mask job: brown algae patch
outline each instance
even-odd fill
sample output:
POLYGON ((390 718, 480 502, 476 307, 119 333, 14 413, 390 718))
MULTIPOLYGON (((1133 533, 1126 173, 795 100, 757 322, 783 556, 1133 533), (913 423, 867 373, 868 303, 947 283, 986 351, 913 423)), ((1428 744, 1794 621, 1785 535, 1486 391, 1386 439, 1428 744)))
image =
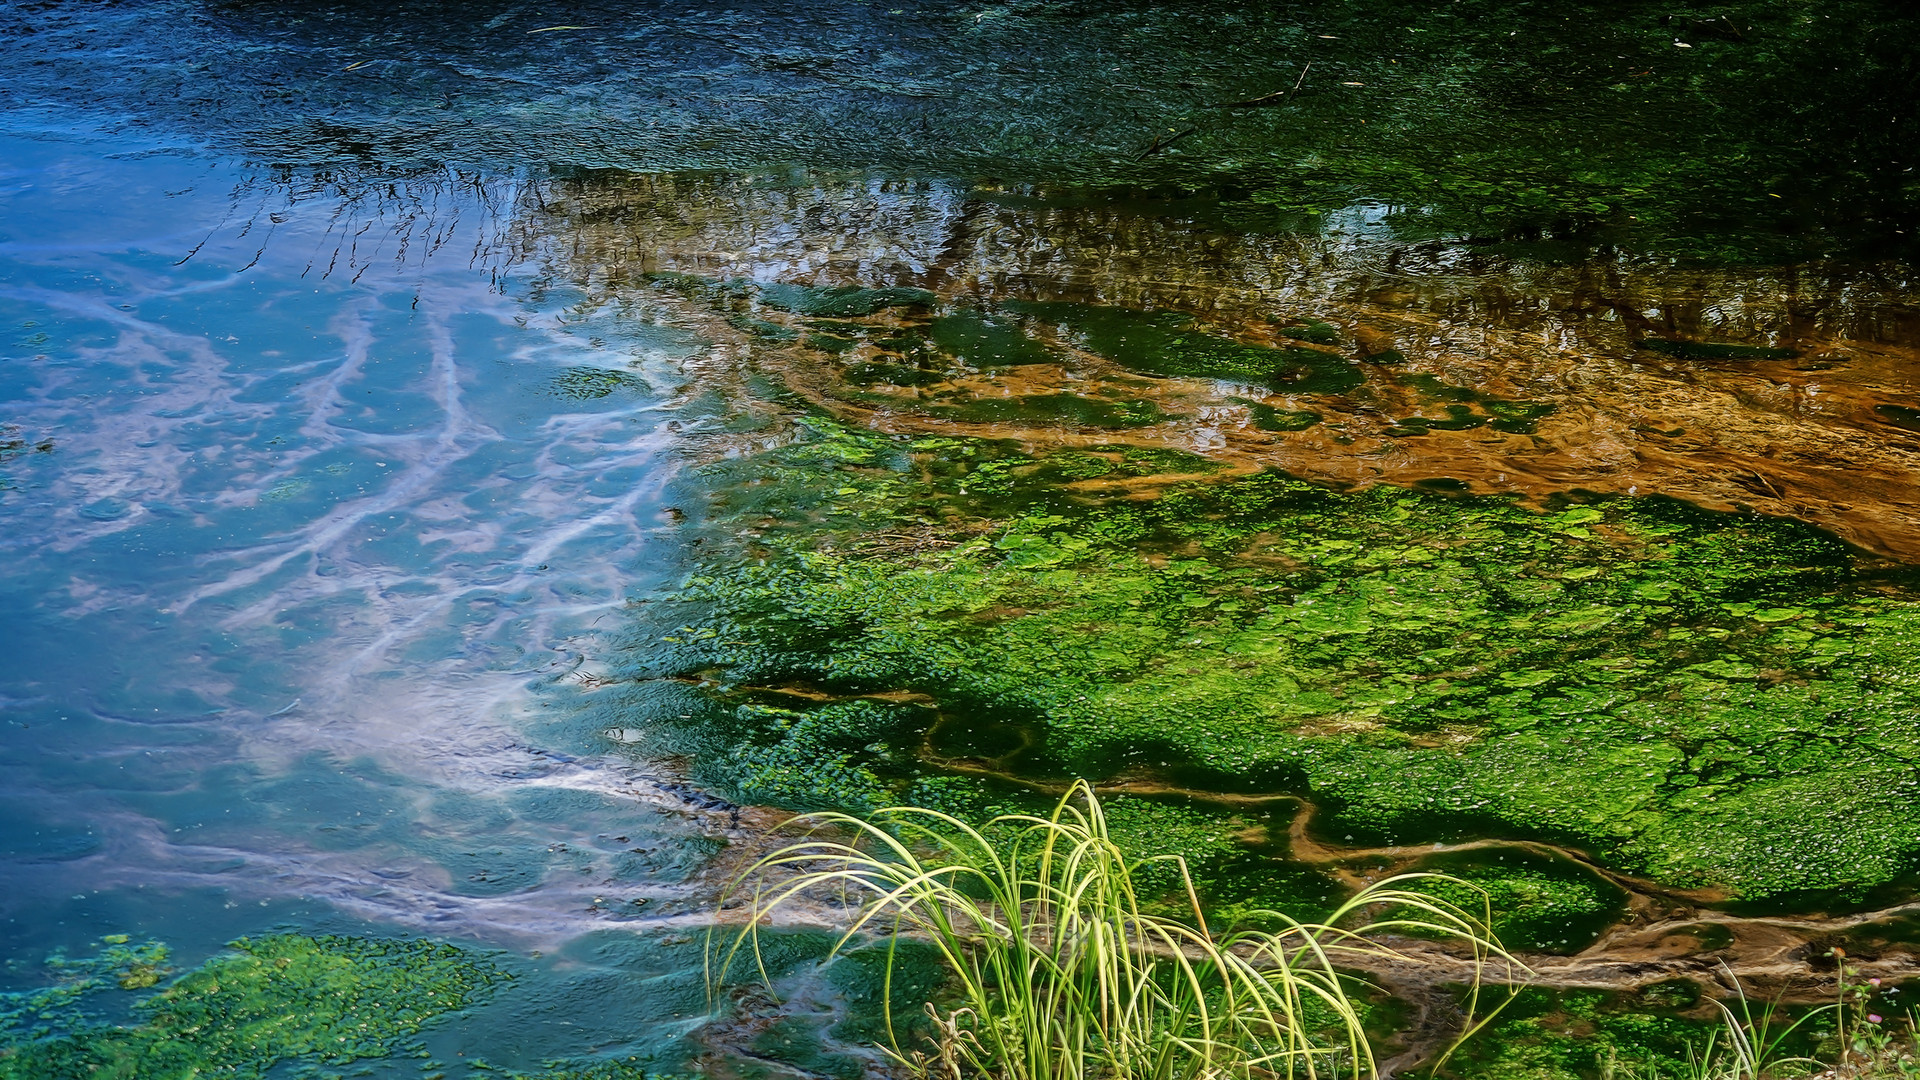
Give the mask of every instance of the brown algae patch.
POLYGON ((1466 245, 1395 242, 1331 219, 1317 234, 1232 231, 1147 204, 1121 206, 985 186, 887 190, 836 176, 730 177, 608 174, 555 187, 539 213, 556 217, 577 243, 560 270, 598 290, 667 289, 712 306, 743 339, 752 363, 820 407, 860 424, 908 434, 944 433, 1069 446, 1089 435, 1200 452, 1246 472, 1267 468, 1344 484, 1412 484, 1438 477, 1542 502, 1565 490, 1672 495, 1714 510, 1748 510, 1814 522, 1871 551, 1920 558, 1920 450, 1908 412, 1920 407, 1920 318, 1910 269, 1895 264, 1704 268, 1595 250, 1568 264, 1528 260, 1466 245))

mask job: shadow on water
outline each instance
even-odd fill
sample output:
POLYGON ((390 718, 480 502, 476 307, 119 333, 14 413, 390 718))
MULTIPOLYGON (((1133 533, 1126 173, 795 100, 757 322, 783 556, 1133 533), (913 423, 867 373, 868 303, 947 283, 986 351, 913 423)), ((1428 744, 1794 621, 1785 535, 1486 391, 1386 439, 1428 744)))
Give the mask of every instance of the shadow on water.
POLYGON ((969 6, 736 2, 694 9, 571 4, 563 22, 509 4, 166 3, 117 9, 52 4, 8 16, 9 96, 15 103, 69 102, 289 163, 529 163, 650 169, 753 168, 789 163, 917 176, 992 176, 1181 194, 1233 222, 1302 224, 1366 200, 1408 232, 1557 250, 1615 244, 1688 256, 1889 255, 1913 249, 1915 120, 1884 105, 1920 96, 1910 61, 1913 27, 1897 3, 1855 0, 1810 11, 1761 2, 1722 4, 1692 15, 1653 6, 1324 2, 1289 6, 1021 3, 969 6), (106 50, 130 77, 109 82, 85 77, 106 50))

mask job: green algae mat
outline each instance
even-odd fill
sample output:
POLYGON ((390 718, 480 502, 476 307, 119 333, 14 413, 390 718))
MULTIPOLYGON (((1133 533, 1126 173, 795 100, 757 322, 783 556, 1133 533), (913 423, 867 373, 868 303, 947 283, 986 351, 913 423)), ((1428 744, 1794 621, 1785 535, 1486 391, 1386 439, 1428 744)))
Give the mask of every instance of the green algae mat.
POLYGON ((373 1064, 423 1079, 483 1075, 515 1080, 640 1080, 657 1076, 638 1059, 561 1063, 537 1073, 497 1070, 477 1060, 454 1065, 435 1059, 417 1038, 438 1021, 485 1003, 513 979, 488 952, 432 941, 284 933, 234 940, 225 951, 182 973, 170 966, 170 948, 158 941, 134 943, 124 934, 107 936, 90 956, 55 954, 46 963, 49 986, 0 994, 0 1078, 7 1080, 179 1080, 215 1076, 252 1080, 285 1076, 314 1078, 369 1075, 373 1064))
MULTIPOLYGON (((813 417, 787 446, 706 466, 693 484, 706 502, 707 560, 672 598, 648 604, 633 693, 645 699, 653 676, 698 683, 701 703, 662 744, 694 753, 701 777, 744 801, 802 809, 916 803, 975 813, 1021 803, 1076 775, 1133 786, 1134 836, 1195 860, 1219 904, 1313 902, 1336 888, 1322 868, 1287 859, 1289 822, 1312 807, 1303 841, 1334 852, 1491 838, 1564 848, 1619 881, 1746 905, 1862 904, 1908 877, 1919 849, 1920 607, 1911 570, 1869 559, 1819 530, 1790 521, 1703 511, 1669 499, 1571 496, 1544 508, 1504 498, 1381 486, 1348 492, 1275 473, 1207 477, 1204 459, 1111 446, 1044 452, 984 439, 891 437, 813 417), (1148 477, 1130 489, 1072 486, 1087 475, 1148 477)), ((1619 891, 1578 864, 1506 866, 1488 858, 1469 876, 1513 895, 1512 926, 1528 946, 1578 950, 1618 912, 1619 891)))
POLYGON ((283 1062, 335 1067, 390 1055, 435 1019, 480 1002, 504 974, 482 956, 445 944, 289 934, 234 941, 228 950, 132 1004, 133 1023, 113 1024, 97 1019, 85 1006, 105 990, 141 990, 159 984, 169 953, 159 942, 130 945, 123 934, 107 939, 98 955, 79 960, 56 959, 52 967, 59 981, 42 990, 0 996, 0 1076, 12 1080, 50 1080, 61 1077, 175 1078, 208 1075, 263 1077, 283 1062))

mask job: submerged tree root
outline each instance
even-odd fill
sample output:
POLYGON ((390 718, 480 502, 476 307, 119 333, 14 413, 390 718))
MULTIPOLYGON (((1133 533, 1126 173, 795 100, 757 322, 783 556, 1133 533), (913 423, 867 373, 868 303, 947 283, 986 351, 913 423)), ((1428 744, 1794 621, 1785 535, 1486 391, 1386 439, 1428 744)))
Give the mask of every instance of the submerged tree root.
MULTIPOLYGON (((1142 779, 1101 784, 1101 794, 1175 795, 1224 806, 1256 807, 1291 801, 1297 808, 1288 828, 1291 859, 1327 871, 1354 890, 1409 870, 1433 855, 1494 848, 1517 848, 1570 859, 1621 888, 1628 896, 1626 915, 1590 946, 1572 955, 1517 952, 1531 970, 1528 983, 1556 988, 1629 991, 1678 978, 1699 982, 1718 994, 1733 995, 1735 981, 1752 993, 1790 1003, 1832 1000, 1837 988, 1835 971, 1822 938, 1835 938, 1857 928, 1920 912, 1920 900, 1851 914, 1744 916, 1713 909, 1730 898, 1721 890, 1681 889, 1610 869, 1582 849, 1536 841, 1491 838, 1447 844, 1342 847, 1313 837, 1310 826, 1318 807, 1299 796, 1220 793, 1142 779), (1729 940, 1709 944, 1716 930, 1729 940)), ((1415 941, 1402 950, 1406 960, 1366 970, 1397 995, 1415 1001, 1427 991, 1459 983, 1472 973, 1467 960, 1415 941)), ((1920 978, 1920 955, 1903 948, 1870 957, 1853 950, 1849 963, 1861 978, 1878 977, 1891 982, 1920 978)), ((1010 782, 1050 796, 1065 792, 1067 784, 1031 780, 968 762, 942 761, 943 769, 1010 782)))
MULTIPOLYGON (((1704 908, 1685 891, 1666 889, 1600 868, 1584 852, 1536 842, 1479 841, 1439 847, 1451 852, 1493 845, 1522 846, 1579 860, 1630 891, 1628 916, 1589 947, 1574 955, 1516 952, 1522 967, 1486 964, 1443 942, 1404 938, 1387 939, 1391 954, 1350 955, 1340 964, 1409 1006, 1410 1014, 1393 1039, 1393 1053, 1379 1062, 1382 1078, 1410 1072, 1453 1044, 1463 1030, 1459 991, 1477 978, 1484 986, 1632 992, 1677 979, 1696 983, 1711 997, 1729 999, 1739 994, 1790 1005, 1832 1002, 1839 991, 1837 972, 1821 941, 1859 927, 1920 911, 1920 901, 1846 915, 1739 916, 1704 908), (1710 949, 1702 939, 1709 927, 1725 933, 1726 941, 1710 949)), ((726 811, 687 804, 682 811, 704 819, 730 842, 701 876, 713 895, 707 903, 687 902, 625 923, 630 929, 695 935, 743 925, 752 909, 737 900, 721 908, 719 896, 743 871, 792 839, 785 812, 759 806, 726 811)), ((1296 857, 1332 871, 1357 886, 1398 873, 1436 847, 1336 848, 1306 836, 1314 807, 1301 800, 1289 830, 1302 842, 1295 850, 1296 857), (1352 866, 1365 861, 1364 875, 1352 866)), ((841 931, 857 911, 849 897, 820 892, 782 906, 776 924, 783 929, 841 931)), ((1920 957, 1905 949, 1872 956, 1852 950, 1848 960, 1854 982, 1875 976, 1892 983, 1920 979, 1920 957)), ((1228 804, 1259 805, 1295 797, 1188 792, 1166 784, 1137 781, 1108 785, 1107 793, 1183 794, 1228 804)), ((709 1041, 716 1050, 737 1051, 767 1019, 763 1016, 717 1033, 709 1041)), ((782 1073, 806 1080, 810 1074, 790 1067, 782 1073)), ((1039 791, 1054 785, 1031 783, 1039 791)))
MULTIPOLYGON (((1906 943, 1862 949, 1850 935, 1864 927, 1920 914, 1920 900, 1849 914, 1739 915, 1715 908, 1729 899, 1724 892, 1676 888, 1609 869, 1584 850, 1540 841, 1485 839, 1448 844, 1341 847, 1313 834, 1314 804, 1287 794, 1236 794, 1188 788, 1143 776, 1101 785, 1104 795, 1180 796, 1226 808, 1268 809, 1286 801, 1295 807, 1286 827, 1291 859, 1319 869, 1354 889, 1417 867, 1434 855, 1493 848, 1521 849, 1571 860, 1622 889, 1628 897, 1625 916, 1589 946, 1571 955, 1518 951, 1527 971, 1478 970, 1481 981, 1564 990, 1631 992, 1674 980, 1692 981, 1714 997, 1748 996, 1790 1004, 1830 1003, 1839 991, 1831 947, 1845 944, 1853 981, 1877 977, 1892 984, 1920 979, 1920 956, 1906 943)), ((623 923, 633 929, 689 935, 744 922, 745 907, 718 908, 718 895, 748 867, 792 838, 780 828, 789 815, 773 808, 735 806, 663 778, 646 791, 635 789, 626 794, 696 818, 729 843, 702 872, 702 883, 691 894, 623 923)), ((1384 1076, 1412 1068, 1447 1046, 1459 1031, 1458 989, 1477 974, 1473 959, 1434 941, 1394 940, 1395 955, 1354 957, 1345 965, 1411 1007, 1394 1056, 1381 1064, 1384 1076)), ((781 910, 781 926, 832 931, 846 927, 853 911, 842 898, 820 895, 781 910)), ((977 761, 929 756, 942 771, 994 778, 1043 794, 1060 795, 1068 785, 1019 777, 977 761)), ((784 688, 811 698, 818 692, 784 688)))
MULTIPOLYGON (((1832 1000, 1838 988, 1836 972, 1817 939, 1902 915, 1920 913, 1920 901, 1846 915, 1736 916, 1710 910, 1656 907, 1638 895, 1628 917, 1584 951, 1571 955, 1516 951, 1528 972, 1506 976, 1498 969, 1482 972, 1485 981, 1521 983, 1559 989, 1630 991, 1677 979, 1694 981, 1716 995, 1733 996, 1736 982, 1750 994, 1794 1004, 1832 1000), (1701 948, 1698 935, 1705 926, 1723 928, 1732 940, 1719 948, 1701 948)), ((1436 943, 1406 938, 1396 942, 1396 959, 1366 958, 1351 964, 1392 992, 1413 1002, 1429 991, 1461 985, 1474 975, 1473 961, 1436 943)), ((783 842, 777 829, 755 832, 753 827, 772 824, 774 813, 755 808, 747 827, 732 833, 737 840, 707 877, 720 882, 783 842)), ((1891 982, 1920 978, 1920 956, 1904 949, 1875 956, 1849 955, 1855 979, 1877 977, 1891 982)), ((783 925, 831 930, 845 926, 848 909, 831 898, 818 897, 813 902, 783 909, 783 925)), ((699 914, 687 913, 660 920, 639 920, 631 925, 665 925, 684 930, 738 924, 745 917, 741 908, 699 914)))
MULTIPOLYGON (((1840 991, 1834 971, 1810 965, 1805 935, 1843 928, 1919 907, 1905 904, 1895 909, 1839 918, 1724 920, 1745 929, 1773 930, 1771 952, 1761 946, 1765 933, 1743 935, 1746 946, 1680 956, 1662 955, 1644 944, 1685 921, 1677 919, 1613 934, 1577 956, 1518 953, 1526 968, 1488 965, 1439 942, 1402 938, 1382 939, 1394 955, 1349 955, 1339 964, 1411 1007, 1409 1018, 1393 1037, 1396 1052, 1380 1061, 1380 1076, 1391 1077, 1425 1064, 1459 1040, 1465 1020, 1459 996, 1461 988, 1478 979, 1483 985, 1483 1007, 1501 1002, 1499 987, 1629 992, 1682 978, 1700 985, 1710 997, 1730 1000, 1739 995, 1790 1005, 1831 1003, 1840 991)), ((778 925, 785 928, 837 931, 849 924, 854 908, 823 896, 783 909, 778 925)), ((1920 977, 1920 958, 1905 953, 1872 960, 1848 959, 1854 981, 1875 976, 1892 982, 1920 977)), ((744 909, 716 912, 710 927, 740 926, 745 920, 744 909)))
MULTIPOLYGON (((1222 806, 1257 807, 1291 801, 1297 808, 1288 826, 1291 859, 1324 870, 1354 890, 1411 869, 1433 855, 1494 848, 1518 848, 1569 859, 1620 887, 1628 896, 1626 915, 1589 946, 1572 955, 1516 952, 1532 971, 1526 982, 1552 988, 1630 991, 1676 979, 1692 980, 1719 994, 1733 994, 1735 980, 1749 992, 1790 1003, 1830 1001, 1838 988, 1829 949, 1858 928, 1920 913, 1920 900, 1849 914, 1737 915, 1713 908, 1728 898, 1720 891, 1680 889, 1610 869, 1581 849, 1538 841, 1486 839, 1447 844, 1342 847, 1314 837, 1310 827, 1317 807, 1296 795, 1215 793, 1142 778, 1102 784, 1102 795, 1176 795, 1222 806)), ((676 811, 705 819, 730 841, 702 876, 718 887, 780 843, 777 833, 787 814, 767 807, 738 807, 713 798, 688 799, 681 783, 661 788, 676 811)), ((1458 983, 1472 973, 1468 961, 1427 943, 1409 942, 1394 964, 1359 965, 1391 991, 1416 1003, 1428 991, 1458 983)), ((1851 947, 1849 962, 1860 978, 1877 977, 1892 982, 1920 979, 1920 954, 1902 945, 1874 954, 1851 947)), ((738 921, 733 911, 699 910, 689 902, 628 925, 689 931, 738 921)), ((942 769, 1009 782, 1049 796, 1064 793, 1067 785, 1023 778, 968 761, 940 761, 942 769)), ((831 929, 843 924, 844 911, 825 901, 786 913, 796 924, 831 929)), ((658 793, 644 793, 649 801, 663 801, 658 793)))

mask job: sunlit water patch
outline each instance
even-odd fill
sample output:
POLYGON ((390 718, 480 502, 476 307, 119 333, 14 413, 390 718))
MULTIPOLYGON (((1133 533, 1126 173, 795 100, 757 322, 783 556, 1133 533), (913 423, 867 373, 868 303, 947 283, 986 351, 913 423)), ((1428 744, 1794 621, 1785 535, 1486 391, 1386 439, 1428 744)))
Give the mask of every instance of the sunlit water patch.
MULTIPOLYGON (((734 826, 644 762, 610 758, 572 701, 592 689, 595 626, 662 570, 660 490, 673 470, 667 413, 709 343, 637 309, 611 316, 573 291, 505 270, 488 200, 513 200, 520 181, 417 180, 393 200, 236 167, 174 146, 17 134, 6 139, 0 248, 0 417, 9 433, 0 503, 0 702, 6 722, 0 741, 0 951, 10 986, 34 986, 51 949, 81 956, 113 933, 168 942, 182 971, 241 934, 284 928, 437 935, 553 958, 528 966, 506 1014, 471 1013, 456 1044, 512 1065, 631 1043, 649 991, 601 985, 618 973, 680 978, 691 963, 658 941, 705 911, 698 873, 734 826), (657 929, 649 945, 587 944, 596 928, 657 929)), ((638 1042, 657 1050, 686 1033, 698 1008, 676 989, 638 1042)))

